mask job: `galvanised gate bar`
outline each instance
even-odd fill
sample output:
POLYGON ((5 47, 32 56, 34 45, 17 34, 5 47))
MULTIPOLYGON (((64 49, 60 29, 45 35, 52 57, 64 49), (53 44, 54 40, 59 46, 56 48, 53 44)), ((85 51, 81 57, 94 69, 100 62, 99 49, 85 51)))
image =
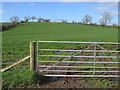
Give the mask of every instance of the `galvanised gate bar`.
POLYGON ((61 77, 119 77, 119 69, 120 71, 119 64, 119 51, 120 53, 118 46, 120 43, 106 42, 84 42, 66 41, 39 41, 35 42, 32 42, 31 45, 31 66, 34 66, 30 68, 33 69, 35 64, 35 70, 37 70, 40 74, 44 76, 61 77), (53 43, 53 47, 52 45, 53 43))

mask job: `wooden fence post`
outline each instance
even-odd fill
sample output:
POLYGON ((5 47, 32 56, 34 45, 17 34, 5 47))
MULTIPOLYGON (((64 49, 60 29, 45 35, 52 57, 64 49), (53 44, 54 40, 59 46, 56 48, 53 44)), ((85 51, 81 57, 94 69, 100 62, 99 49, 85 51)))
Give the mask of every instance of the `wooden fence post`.
POLYGON ((30 71, 37 69, 36 68, 36 43, 37 42, 33 41, 31 42, 30 43, 30 71))

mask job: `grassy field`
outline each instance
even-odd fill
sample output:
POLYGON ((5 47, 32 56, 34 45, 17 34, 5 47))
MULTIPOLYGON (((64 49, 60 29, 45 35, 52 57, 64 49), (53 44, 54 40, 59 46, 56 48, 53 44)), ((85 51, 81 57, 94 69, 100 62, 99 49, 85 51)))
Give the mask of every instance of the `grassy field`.
POLYGON ((12 24, 11 22, 8 22, 4 23, 0 23, 1 24, 3 25, 12 24))
POLYGON ((106 42, 111 41, 111 42, 115 41, 118 41, 118 29, 114 28, 107 28, 107 27, 105 28, 98 26, 83 25, 77 24, 72 24, 56 23, 26 23, 22 24, 18 27, 17 27, 5 32, 3 32, 3 43, 8 42, 6 43, 11 42, 9 43, 14 42, 21 42, 23 41, 28 42, 38 40, 66 40, 83 41, 108 41, 106 42))
MULTIPOLYGON (((84 41, 105 42, 117 42, 118 40, 118 29, 114 28, 103 27, 99 26, 95 26, 76 24, 57 23, 25 23, 21 24, 17 27, 11 29, 7 31, 2 32, 3 45, 2 47, 3 51, 2 54, 3 58, 2 62, 3 68, 11 64, 12 63, 17 61, 25 56, 29 55, 29 45, 30 41, 37 41, 44 40, 48 41, 52 40, 59 41, 84 41)), ((11 87, 16 86, 16 80, 13 80, 11 85, 10 82, 13 78, 15 76, 16 78, 23 77, 22 74, 18 75, 14 72, 17 72, 18 73, 17 69, 29 69, 28 61, 22 63, 14 68, 11 69, 11 71, 6 71, 8 72, 3 73, 3 77, 4 83, 3 82, 4 87, 11 87), (11 76, 11 78, 8 77, 9 73, 11 76), (13 69, 13 73, 11 72, 13 69), (22 68, 21 66, 22 64, 22 68)), ((26 82, 23 86, 27 84, 28 86, 28 83, 27 83, 29 80, 30 79, 30 81, 33 74, 29 74, 32 75, 28 77, 31 77, 26 79, 22 79, 17 83, 18 87, 20 83, 21 86, 21 82, 26 82)), ((66 48, 70 48, 73 47, 74 49, 79 46, 71 45, 61 45, 61 48, 62 49, 68 47, 66 48)), ((47 45, 52 48, 55 47, 56 45, 51 46, 52 45, 48 44, 44 47, 44 45, 43 44, 43 48, 47 47, 47 45)), ((23 73, 23 75, 26 73, 31 73, 29 72, 25 72, 24 74, 22 71, 19 73, 23 73)), ((113 84, 114 82, 111 83, 114 85, 111 85, 116 87, 117 86, 113 84)), ((73 53, 69 53, 70 56, 73 53)), ((51 52, 47 53, 50 54, 51 54, 51 52)), ((30 85, 32 82, 29 83, 30 85)), ((108 82, 110 82, 109 79, 108 82)), ((60 45, 57 45, 58 46, 60 46, 60 45)), ((109 86, 111 86, 110 84, 109 86)))

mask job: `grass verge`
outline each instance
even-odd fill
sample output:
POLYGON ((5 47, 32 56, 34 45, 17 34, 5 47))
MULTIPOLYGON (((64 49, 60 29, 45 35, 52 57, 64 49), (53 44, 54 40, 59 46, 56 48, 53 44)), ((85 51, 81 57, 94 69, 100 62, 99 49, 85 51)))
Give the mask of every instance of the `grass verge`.
POLYGON ((3 73, 3 79, 4 77, 3 84, 3 89, 6 88, 22 87, 26 87, 30 85, 30 86, 35 85, 41 83, 41 81, 44 79, 40 77, 37 73, 38 72, 26 70, 16 70, 12 71, 10 70, 8 71, 3 73), (4 78, 5 77, 7 78, 4 78))

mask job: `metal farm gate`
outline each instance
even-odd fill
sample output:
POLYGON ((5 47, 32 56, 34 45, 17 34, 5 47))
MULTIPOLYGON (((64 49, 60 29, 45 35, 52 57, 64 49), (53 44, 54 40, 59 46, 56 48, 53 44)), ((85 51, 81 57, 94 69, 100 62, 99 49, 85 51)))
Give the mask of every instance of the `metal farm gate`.
MULTIPOLYGON (((35 70, 37 70, 40 74, 44 76, 61 77, 119 77, 119 64, 120 62, 118 61, 119 56, 119 52, 120 52, 118 47, 119 43, 103 42, 84 42, 66 41, 36 41, 38 42, 33 42, 32 41, 31 46, 35 46, 31 48, 31 52, 32 56, 31 57, 33 60, 33 62, 36 61, 35 63, 31 63, 31 65, 35 66, 35 70)), ((34 68, 33 66, 31 69, 34 68)))

